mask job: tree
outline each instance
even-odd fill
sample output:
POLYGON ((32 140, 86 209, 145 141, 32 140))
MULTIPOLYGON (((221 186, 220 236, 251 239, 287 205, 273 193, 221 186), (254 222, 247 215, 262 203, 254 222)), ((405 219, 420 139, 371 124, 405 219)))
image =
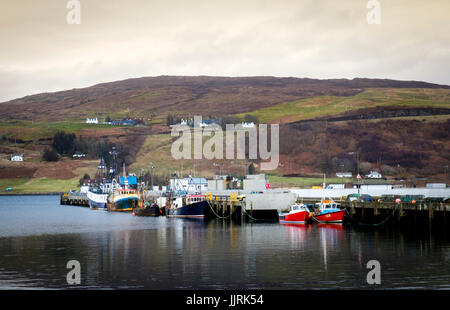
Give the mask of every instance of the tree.
POLYGON ((169 114, 168 113, 166 121, 166 125, 169 126, 174 124, 174 119, 173 115, 169 114))
POLYGON ((248 167, 248 171, 249 175, 254 175, 256 171, 256 169, 253 163, 251 163, 248 167))
POLYGON ((58 160, 58 156, 55 150, 53 149, 46 149, 43 154, 43 159, 46 161, 51 161, 53 162, 58 160))
POLYGON ((90 178, 89 174, 85 173, 83 177, 79 180, 79 185, 82 186, 84 182, 84 180, 89 180, 90 178))
POLYGON ((245 122, 250 123, 258 124, 259 122, 259 118, 257 116, 249 114, 246 114, 244 117, 245 122))
POLYGON ((53 143, 52 145, 56 151, 60 154, 66 155, 74 152, 75 147, 75 134, 68 134, 63 131, 60 131, 55 134, 53 139, 53 143))

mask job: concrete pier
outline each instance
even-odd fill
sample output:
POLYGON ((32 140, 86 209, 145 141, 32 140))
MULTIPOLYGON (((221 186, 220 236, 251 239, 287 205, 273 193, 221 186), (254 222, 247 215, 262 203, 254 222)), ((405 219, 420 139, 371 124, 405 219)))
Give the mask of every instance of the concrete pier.
POLYGON ((60 196, 60 204, 63 205, 73 205, 80 206, 89 207, 89 202, 86 193, 74 192, 70 192, 68 193, 62 193, 60 196))

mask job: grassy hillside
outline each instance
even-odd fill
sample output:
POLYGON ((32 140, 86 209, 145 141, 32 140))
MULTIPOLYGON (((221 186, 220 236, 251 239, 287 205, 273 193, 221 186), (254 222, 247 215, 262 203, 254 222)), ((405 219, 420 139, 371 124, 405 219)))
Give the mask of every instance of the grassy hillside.
POLYGON ((0 136, 4 136, 8 138, 15 138, 23 140, 34 140, 52 138, 56 132, 61 131, 77 134, 82 130, 112 130, 115 128, 122 128, 126 126, 116 126, 101 124, 87 124, 83 121, 75 122, 53 122, 39 121, 39 122, 19 120, 0 121, 0 136))
POLYGON ((380 106, 424 107, 443 108, 450 108, 450 89, 399 89, 385 88, 383 89, 368 89, 356 95, 347 97, 329 96, 322 96, 283 103, 269 107, 256 110, 247 114, 257 116, 262 123, 266 123, 277 122, 286 123, 326 116, 336 115, 345 112, 380 106))
POLYGON ((171 155, 171 146, 175 138, 166 133, 171 129, 165 125, 166 114, 211 116, 232 115, 243 118, 247 114, 256 115, 261 123, 280 122, 280 165, 268 178, 274 186, 292 186, 309 187, 322 184, 321 178, 291 177, 327 172, 327 183, 339 181, 332 178, 336 171, 356 169, 356 158, 348 153, 359 152, 364 169, 377 169, 390 176, 413 176, 427 177, 431 180, 447 182, 449 175, 444 173, 450 164, 448 137, 450 125, 450 87, 420 82, 408 82, 374 79, 326 80, 263 77, 243 78, 197 77, 158 77, 126 80, 67 91, 34 95, 0 104, 0 191, 12 186, 16 192, 24 193, 66 190, 77 186, 79 178, 85 173, 94 176, 98 161, 91 151, 91 160, 76 161, 66 158, 56 163, 41 162, 42 152, 51 145, 53 135, 58 131, 73 133, 89 141, 106 140, 118 146, 131 172, 149 172, 149 165, 153 162, 155 175, 166 177, 176 171, 184 175, 211 176, 216 173, 232 173, 238 175, 245 173, 249 164, 248 160, 174 160, 171 155), (143 117, 145 124, 135 127, 85 124, 84 119, 95 115, 101 118, 143 117), (25 163, 10 163, 10 153, 25 153, 25 163))
MULTIPOLYGON (((374 79, 334 79, 324 80, 300 78, 254 77, 211 77, 161 76, 159 77, 147 77, 100 84, 85 88, 38 94, 0 103, 0 120, 18 119, 34 121, 64 121, 75 122, 95 115, 101 118, 108 116, 115 118, 128 117, 137 117, 153 122, 161 122, 162 116, 168 113, 212 115, 224 115, 251 112, 284 103, 322 96, 345 97, 353 96, 371 88, 410 88, 433 89, 449 89, 449 86, 421 82, 374 79)), ((356 98, 364 100, 364 96, 356 98)))

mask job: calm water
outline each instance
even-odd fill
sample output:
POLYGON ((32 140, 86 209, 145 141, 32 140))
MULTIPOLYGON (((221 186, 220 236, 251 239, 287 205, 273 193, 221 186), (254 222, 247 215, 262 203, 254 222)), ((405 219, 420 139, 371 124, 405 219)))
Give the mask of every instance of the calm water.
POLYGON ((336 225, 287 226, 276 223, 238 224, 219 221, 202 222, 182 219, 134 217, 129 214, 113 213, 72 206, 60 206, 58 196, 10 196, 0 198, 0 289, 35 288, 74 288, 66 283, 66 265, 69 260, 79 260, 81 267, 81 288, 170 289, 256 289, 373 288, 365 282, 367 273, 366 262, 376 258, 381 264, 381 284, 377 288, 415 288, 450 289, 450 245, 448 241, 433 235, 419 235, 413 232, 398 232, 379 230, 364 230, 336 225))

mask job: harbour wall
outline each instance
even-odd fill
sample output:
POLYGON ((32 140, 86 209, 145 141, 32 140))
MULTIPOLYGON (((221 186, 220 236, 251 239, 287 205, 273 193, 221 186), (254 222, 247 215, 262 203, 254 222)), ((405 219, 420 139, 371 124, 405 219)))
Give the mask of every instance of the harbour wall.
MULTIPOLYGON (((382 189, 364 189, 359 190, 360 194, 367 194, 371 196, 380 197, 383 195, 422 195, 426 197, 445 198, 450 197, 450 188, 404 188, 382 189)), ((289 190, 296 194, 297 197, 302 198, 319 198, 323 197, 336 199, 346 195, 358 193, 358 190, 358 189, 354 188, 342 189, 301 189, 293 188, 289 190)))

